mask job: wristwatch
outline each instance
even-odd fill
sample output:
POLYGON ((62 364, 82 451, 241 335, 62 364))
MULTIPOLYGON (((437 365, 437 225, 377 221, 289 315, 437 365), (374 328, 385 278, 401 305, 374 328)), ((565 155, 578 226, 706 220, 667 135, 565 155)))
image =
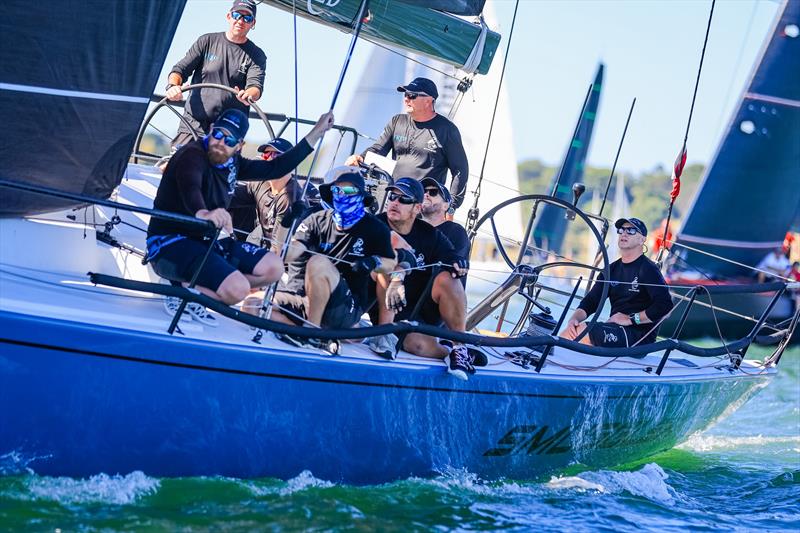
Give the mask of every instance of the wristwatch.
POLYGON ((639 313, 632 313, 628 316, 633 324, 638 325, 642 322, 640 318, 639 313))

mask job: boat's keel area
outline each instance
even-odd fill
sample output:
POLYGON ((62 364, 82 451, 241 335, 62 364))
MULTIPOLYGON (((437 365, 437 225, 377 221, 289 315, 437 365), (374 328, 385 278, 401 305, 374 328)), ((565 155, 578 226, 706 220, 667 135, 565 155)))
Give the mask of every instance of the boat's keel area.
POLYGON ((99 473, 125 473, 137 470, 157 476, 213 475, 290 478, 307 469, 323 479, 356 483, 372 483, 459 468, 487 477, 530 478, 577 461, 591 466, 612 465, 664 450, 711 423, 731 405, 749 397, 770 376, 703 379, 657 379, 653 375, 605 380, 487 370, 465 384, 449 378, 437 364, 407 364, 346 357, 334 358, 197 341, 2 312, 2 346, 0 360, 0 453, 36 459, 26 465, 41 474, 84 476, 99 473))

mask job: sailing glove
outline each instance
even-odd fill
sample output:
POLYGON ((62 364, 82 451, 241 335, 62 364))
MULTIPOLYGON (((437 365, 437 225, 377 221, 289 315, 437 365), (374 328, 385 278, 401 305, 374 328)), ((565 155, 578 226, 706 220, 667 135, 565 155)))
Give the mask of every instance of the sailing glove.
POLYGON ((355 272, 364 272, 368 273, 378 268, 381 264, 381 259, 377 256, 372 256, 361 258, 355 261, 352 266, 352 270, 355 272))

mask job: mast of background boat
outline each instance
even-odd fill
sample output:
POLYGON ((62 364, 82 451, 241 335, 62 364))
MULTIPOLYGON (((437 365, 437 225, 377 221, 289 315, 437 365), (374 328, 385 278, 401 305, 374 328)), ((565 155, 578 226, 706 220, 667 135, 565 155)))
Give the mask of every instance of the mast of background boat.
POLYGON ((493 110, 482 163, 477 185, 474 191, 474 199, 473 204, 468 213, 466 230, 470 235, 470 247, 475 236, 474 228, 479 216, 479 210, 478 206, 488 153, 491 140, 505 72, 513 35, 519 4, 519 0, 516 0, 515 7, 510 28, 508 42, 504 56, 503 64, 499 81, 493 110))
POLYGON ((656 262, 661 266, 664 252, 668 246, 666 239, 673 209, 674 203, 680 192, 680 178, 686 163, 687 157, 687 146, 688 136, 694 109, 707 44, 716 0, 712 0, 708 20, 700 61, 697 72, 696 80, 688 119, 682 147, 673 166, 672 187, 670 194, 670 199, 667 216, 664 228, 664 244, 659 251, 656 262))
MULTIPOLYGON (((369 0, 362 0, 360 8, 356 19, 356 23, 351 40, 339 78, 336 85, 328 112, 333 111, 336 103, 348 68, 352 57, 355 45, 362 28, 369 0)), ((316 145, 313 156, 299 202, 305 201, 313 170, 318 157, 325 135, 324 131, 316 145)), ((283 261, 285 259, 291 240, 298 224, 298 214, 293 206, 292 213, 295 217, 282 245, 280 254, 283 261)), ((278 282, 274 282, 267 290, 259 313, 261 317, 269 318, 271 311, 271 300, 278 282)), ((259 342, 264 333, 260 328, 253 337, 253 342, 259 342)), ((295 91, 299 90, 296 83, 295 91)), ((297 57, 294 62, 297 63, 297 57)))

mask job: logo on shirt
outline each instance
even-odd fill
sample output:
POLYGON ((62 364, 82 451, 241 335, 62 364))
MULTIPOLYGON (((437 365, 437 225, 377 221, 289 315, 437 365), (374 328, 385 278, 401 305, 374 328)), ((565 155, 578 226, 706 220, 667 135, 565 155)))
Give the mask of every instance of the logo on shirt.
POLYGON ((237 165, 229 165, 229 173, 227 178, 228 186, 228 194, 233 195, 235 191, 236 184, 237 178, 237 165))
POLYGON ((358 238, 354 244, 351 251, 351 254, 359 256, 363 256, 364 254, 363 247, 364 249, 364 242, 362 238, 358 238))
POLYGON ((240 65, 238 69, 238 73, 243 74, 247 74, 248 68, 248 66, 247 61, 243 61, 241 65, 240 65))
POLYGON ((638 293, 639 291, 638 280, 638 276, 635 276, 630 286, 629 291, 630 292, 634 292, 638 293))
POLYGON ((618 338, 616 334, 609 332, 604 332, 604 343, 613 342, 617 342, 618 338))
POLYGON ((219 57, 214 54, 215 53, 210 52, 207 52, 205 56, 205 61, 208 62, 212 62, 214 61, 219 57))
POLYGON ((399 143, 407 141, 408 137, 404 135, 395 134, 393 137, 393 141, 396 143, 399 143))
POLYGON ((439 145, 436 139, 430 139, 426 144, 426 145, 425 149, 430 152, 435 152, 439 149, 439 145))
POLYGON ((420 253, 416 256, 417 267, 421 267, 425 265, 425 258, 424 254, 420 253))

